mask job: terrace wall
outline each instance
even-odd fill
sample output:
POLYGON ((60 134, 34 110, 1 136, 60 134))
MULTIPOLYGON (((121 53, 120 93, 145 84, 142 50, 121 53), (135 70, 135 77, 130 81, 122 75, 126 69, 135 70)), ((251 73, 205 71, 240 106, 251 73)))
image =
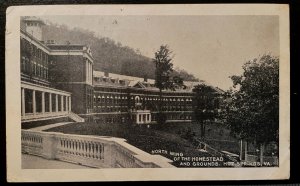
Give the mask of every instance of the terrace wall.
POLYGON ((127 143, 125 139, 109 137, 103 137, 80 135, 75 135, 50 132, 42 132, 26 130, 22 130, 21 142, 22 144, 22 153, 26 153, 39 156, 48 159, 55 159, 63 161, 70 162, 87 166, 99 168, 115 168, 119 167, 130 168, 160 168, 158 167, 170 168, 175 167, 169 163, 173 161, 159 155, 151 155, 127 143))

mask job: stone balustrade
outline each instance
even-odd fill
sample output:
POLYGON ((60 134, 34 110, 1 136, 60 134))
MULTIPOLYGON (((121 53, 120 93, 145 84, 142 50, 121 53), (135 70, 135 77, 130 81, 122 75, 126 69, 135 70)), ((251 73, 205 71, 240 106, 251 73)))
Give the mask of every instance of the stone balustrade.
POLYGON ((141 150, 127 143, 125 139, 110 137, 103 137, 83 135, 66 134, 53 132, 45 132, 26 130, 22 130, 22 135, 21 139, 22 147, 22 153, 26 153, 39 156, 48 159, 53 159, 99 168, 117 168, 115 167, 133 168, 144 167, 142 168, 175 167, 170 164, 172 161, 159 155, 152 155, 141 150))

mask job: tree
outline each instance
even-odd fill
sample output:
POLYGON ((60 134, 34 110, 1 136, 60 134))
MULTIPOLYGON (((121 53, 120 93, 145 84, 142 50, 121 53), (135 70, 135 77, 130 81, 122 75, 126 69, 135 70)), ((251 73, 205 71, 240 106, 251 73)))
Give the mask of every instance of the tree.
POLYGON ((234 134, 241 139, 256 143, 260 148, 260 161, 263 162, 264 146, 271 142, 278 142, 279 120, 279 58, 268 55, 263 55, 262 57, 246 62, 243 66, 244 73, 239 76, 231 76, 233 83, 233 89, 228 92, 231 99, 231 101, 227 103, 224 116, 233 134, 234 134))
POLYGON ((193 89, 194 95, 193 101, 194 105, 194 111, 195 119, 200 125, 201 131, 200 135, 203 140, 205 137, 205 123, 206 121, 214 119, 216 116, 216 107, 215 102, 218 98, 218 95, 216 91, 210 86, 203 84, 198 84, 200 85, 196 85, 193 89))
POLYGON ((175 90, 175 87, 182 86, 183 82, 182 78, 181 78, 177 76, 171 77, 170 75, 173 70, 172 55, 171 57, 172 52, 169 48, 168 45, 161 45, 160 48, 155 54, 153 61, 155 64, 156 69, 155 70, 155 85, 159 90, 158 114, 158 120, 157 118, 158 123, 163 124, 166 120, 165 116, 162 112, 162 90, 168 89, 173 90, 175 90))

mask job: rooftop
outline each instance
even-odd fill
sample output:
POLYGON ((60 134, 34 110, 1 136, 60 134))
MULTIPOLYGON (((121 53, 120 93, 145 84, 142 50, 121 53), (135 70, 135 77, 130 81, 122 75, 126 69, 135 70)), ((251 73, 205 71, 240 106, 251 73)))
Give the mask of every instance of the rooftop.
POLYGON ((71 44, 47 44, 46 42, 46 44, 50 49, 55 50, 84 50, 85 45, 71 44))
MULTIPOLYGON (((116 87, 118 86, 129 87, 146 89, 147 90, 158 91, 158 88, 154 87, 155 81, 156 80, 152 79, 147 79, 146 82, 144 78, 137 77, 118 74, 113 73, 109 73, 108 75, 109 76, 105 75, 105 72, 99 71, 93 71, 93 74, 94 78, 98 78, 98 81, 94 82, 97 83, 94 85, 107 85, 116 87), (122 83, 121 85, 120 81, 124 81, 123 85, 122 83)), ((219 93, 223 93, 224 91, 217 87, 215 87, 209 84, 202 80, 197 82, 195 81, 184 81, 185 88, 179 88, 174 91, 179 92, 191 92, 195 85, 201 84, 202 83, 207 84, 207 85, 212 87, 215 91, 219 93)))
POLYGON ((22 21, 27 22, 39 22, 41 24, 45 25, 45 22, 39 18, 38 18, 34 16, 26 16, 24 17, 23 17, 22 21))

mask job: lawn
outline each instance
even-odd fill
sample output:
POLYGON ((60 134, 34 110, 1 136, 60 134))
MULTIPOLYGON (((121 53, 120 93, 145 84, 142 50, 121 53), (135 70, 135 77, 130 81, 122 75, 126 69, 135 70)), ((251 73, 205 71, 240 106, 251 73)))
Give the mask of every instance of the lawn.
MULTIPOLYGON (((228 151, 234 153, 239 153, 239 145, 238 140, 234 138, 231 134, 229 129, 228 129, 221 123, 212 123, 214 122, 206 124, 205 138, 204 142, 208 144, 214 148, 221 151, 228 151)), ((193 136, 197 138, 198 137, 200 137, 200 125, 197 123, 168 123, 161 127, 157 126, 153 126, 154 129, 160 130, 165 132, 168 133, 174 134, 186 139, 192 141, 191 137, 193 136)))

